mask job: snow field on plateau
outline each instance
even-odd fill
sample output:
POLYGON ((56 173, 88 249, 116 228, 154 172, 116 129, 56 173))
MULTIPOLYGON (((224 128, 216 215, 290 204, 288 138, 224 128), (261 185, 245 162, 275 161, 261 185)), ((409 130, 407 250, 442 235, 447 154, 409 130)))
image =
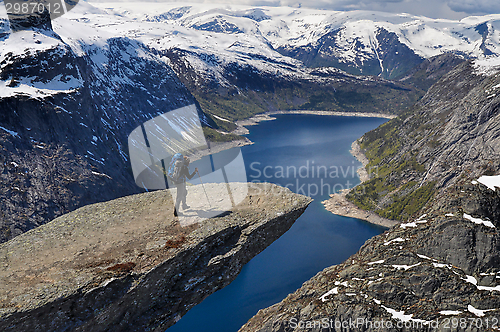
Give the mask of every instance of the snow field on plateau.
MULTIPOLYGON (((451 51, 465 57, 477 58, 476 65, 478 73, 487 74, 500 65, 500 14, 466 18, 459 21, 428 18, 414 15, 361 11, 344 12, 283 7, 254 7, 234 5, 134 2, 92 3, 81 1, 73 10, 51 22, 56 33, 26 30, 0 38, 0 70, 6 67, 13 57, 20 57, 51 49, 62 49, 69 46, 77 56, 90 55, 97 73, 106 65, 108 41, 113 38, 122 38, 135 41, 138 51, 126 50, 122 56, 134 55, 141 51, 144 57, 156 57, 156 61, 170 62, 166 57, 154 55, 138 46, 143 43, 148 48, 164 51, 175 49, 184 51, 184 58, 201 77, 216 79, 222 86, 229 84, 223 72, 231 64, 273 75, 279 75, 290 80, 312 77, 299 60, 280 54, 278 48, 291 49, 299 47, 315 47, 324 36, 335 32, 335 44, 326 51, 342 63, 361 65, 371 59, 378 59, 382 72, 385 67, 381 55, 383 51, 377 38, 380 28, 395 34, 401 42, 422 58, 426 58, 451 51)), ((82 84, 80 77, 67 77, 41 86, 35 78, 22 80, 16 87, 9 86, 10 80, 0 82, 0 97, 24 94, 41 97, 62 92, 71 92, 82 84)), ((0 13, 0 33, 9 28, 6 17, 0 13)), ((115 82, 125 84, 129 83, 126 75, 110 78, 115 82)))
MULTIPOLYGON (((148 21, 174 25, 198 30, 205 24, 213 23, 215 19, 236 27, 244 34, 250 34, 264 42, 264 48, 267 42, 275 48, 283 46, 290 47, 313 45, 325 34, 337 30, 344 30, 338 43, 344 46, 356 39, 360 40, 366 48, 377 47, 373 40, 373 36, 380 27, 396 34, 400 41, 422 57, 426 58, 448 52, 455 52, 472 57, 485 57, 480 47, 483 43, 496 54, 500 54, 500 14, 466 18, 461 20, 434 19, 406 14, 396 14, 362 11, 343 12, 283 7, 255 7, 231 5, 202 4, 154 3, 131 3, 95 3, 94 5, 111 14, 129 18, 137 23, 148 21)), ((352 56, 350 48, 341 47, 339 57, 347 59, 352 56)), ((212 39, 218 40, 220 36, 228 33, 211 33, 212 39)))

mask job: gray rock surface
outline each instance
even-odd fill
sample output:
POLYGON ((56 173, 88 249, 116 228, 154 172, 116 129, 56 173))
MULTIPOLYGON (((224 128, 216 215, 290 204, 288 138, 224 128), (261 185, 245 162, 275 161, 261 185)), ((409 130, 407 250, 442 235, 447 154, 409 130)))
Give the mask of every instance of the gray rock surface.
MULTIPOLYGON (((228 285, 239 273, 243 265, 287 231, 310 203, 310 199, 275 185, 242 183, 232 185, 233 192, 248 189, 248 195, 241 204, 218 217, 200 220, 184 228, 173 215, 173 205, 170 190, 145 193, 87 206, 65 215, 0 245, 0 331, 163 331, 174 323, 191 308, 215 291, 228 285)), ((201 186, 189 187, 188 204, 193 205, 198 197, 204 197, 201 186)), ((225 185, 206 184, 206 190, 225 190, 225 185)))
POLYGON ((496 74, 487 76, 479 73, 471 60, 458 65, 429 89, 425 96, 410 110, 372 131, 365 134, 359 141, 370 161, 368 167, 372 170, 371 179, 358 191, 354 190, 346 197, 360 207, 373 210, 386 218, 404 220, 417 217, 420 209, 436 194, 443 194, 463 179, 475 180, 482 175, 498 174, 500 170, 500 94, 498 89, 500 82, 500 75, 496 74))
POLYGON ((452 212, 446 214, 438 210, 431 210, 426 217, 396 226, 383 234, 368 240, 359 252, 340 265, 327 268, 308 281, 298 290, 276 305, 262 310, 241 328, 240 332, 269 331, 450 331, 453 322, 465 322, 451 331, 494 331, 500 317, 500 250, 499 219, 493 221, 495 228, 477 224, 463 218, 463 213, 474 213, 460 208, 472 201, 476 202, 476 195, 484 194, 495 197, 495 204, 500 203, 500 192, 482 193, 483 187, 468 187, 455 202, 464 204, 449 207, 452 212), (360 322, 360 325, 348 325, 345 329, 335 328, 336 324, 351 321, 360 322), (329 328, 324 325, 309 328, 314 324, 324 323, 326 318, 329 328))

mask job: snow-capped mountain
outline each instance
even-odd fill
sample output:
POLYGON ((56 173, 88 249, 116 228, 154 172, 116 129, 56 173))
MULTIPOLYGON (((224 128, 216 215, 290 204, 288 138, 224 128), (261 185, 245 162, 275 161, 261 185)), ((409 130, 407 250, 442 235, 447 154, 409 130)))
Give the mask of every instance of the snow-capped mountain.
POLYGON ((215 53, 226 56, 261 55, 282 61, 296 59, 311 67, 333 66, 357 74, 380 75, 387 78, 399 77, 425 59, 449 52, 468 58, 483 58, 500 54, 500 14, 480 17, 469 17, 459 21, 440 19, 434 19, 406 14, 393 14, 363 11, 341 12, 283 7, 262 7, 258 8, 222 5, 187 5, 156 3, 102 3, 94 4, 108 13, 138 22, 149 23, 149 28, 135 35, 154 48, 169 48, 176 47, 215 53), (156 34, 158 24, 162 26, 162 33, 156 34))

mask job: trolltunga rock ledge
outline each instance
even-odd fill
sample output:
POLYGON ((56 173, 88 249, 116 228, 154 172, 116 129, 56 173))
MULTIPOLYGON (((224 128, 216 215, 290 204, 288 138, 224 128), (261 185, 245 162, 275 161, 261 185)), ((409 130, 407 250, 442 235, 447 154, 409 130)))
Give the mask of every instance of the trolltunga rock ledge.
MULTIPOLYGON (((271 184, 251 184, 236 184, 244 191, 248 185, 248 194, 242 203, 218 217, 203 219, 183 227, 177 218, 173 217, 171 190, 145 193, 87 206, 60 217, 47 224, 23 234, 0 246, 0 331, 164 331, 195 305, 215 291, 228 285, 238 275, 243 265, 287 231, 312 200, 307 197, 295 194, 288 190, 271 184)), ((204 195, 201 186, 189 187, 188 204, 197 197, 204 195)), ((225 185, 210 184, 208 190, 224 190, 225 185)))

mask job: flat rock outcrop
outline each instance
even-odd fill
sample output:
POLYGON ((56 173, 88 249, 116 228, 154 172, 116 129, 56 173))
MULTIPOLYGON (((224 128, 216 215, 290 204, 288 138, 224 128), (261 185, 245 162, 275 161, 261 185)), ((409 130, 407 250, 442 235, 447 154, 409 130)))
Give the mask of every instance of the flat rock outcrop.
MULTIPOLYGON (((214 218, 195 218, 197 201, 204 197, 201 186, 189 186, 188 204, 194 207, 185 212, 193 219, 185 228, 173 214, 172 192, 168 190, 135 195, 83 207, 0 245, 0 331, 163 331, 174 323, 191 308, 215 291, 228 285, 239 273, 243 265, 287 231, 310 203, 310 199, 273 184, 231 184, 233 192, 249 190, 245 200, 236 207, 214 218)), ((205 189, 210 191, 225 190, 226 185, 206 184, 205 189)))

